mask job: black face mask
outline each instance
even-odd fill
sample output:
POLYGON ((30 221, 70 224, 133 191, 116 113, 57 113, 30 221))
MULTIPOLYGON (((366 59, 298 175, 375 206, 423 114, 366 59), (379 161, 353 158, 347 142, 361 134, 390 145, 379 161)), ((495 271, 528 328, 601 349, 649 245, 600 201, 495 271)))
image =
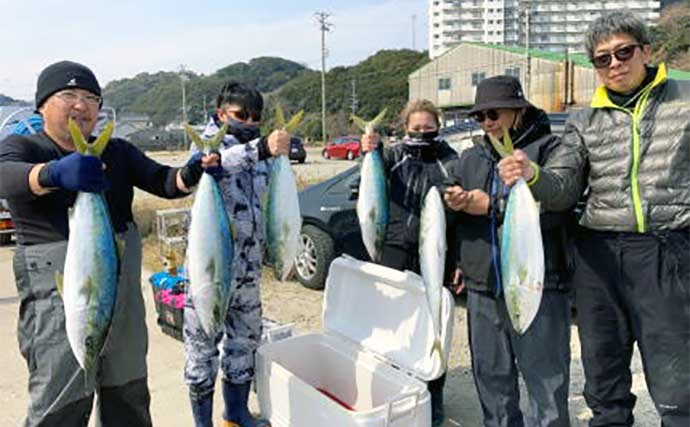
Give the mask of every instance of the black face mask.
POLYGON ((413 140, 423 141, 429 143, 434 142, 439 135, 438 129, 433 131, 421 132, 408 132, 408 137, 413 140))
POLYGON ((260 136, 260 129, 258 125, 252 125, 246 124, 236 120, 230 119, 227 121, 228 125, 227 134, 233 135, 240 143, 246 143, 255 139, 260 136))

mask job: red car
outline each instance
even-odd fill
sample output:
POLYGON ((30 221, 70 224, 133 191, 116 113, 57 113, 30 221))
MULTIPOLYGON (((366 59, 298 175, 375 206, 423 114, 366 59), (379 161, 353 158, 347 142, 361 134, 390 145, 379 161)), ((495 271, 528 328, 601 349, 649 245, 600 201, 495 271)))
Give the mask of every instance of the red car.
POLYGON ((361 144, 360 137, 356 136, 344 136, 336 138, 328 143, 322 152, 322 156, 327 159, 336 159, 338 158, 352 160, 360 156, 360 146, 361 144))

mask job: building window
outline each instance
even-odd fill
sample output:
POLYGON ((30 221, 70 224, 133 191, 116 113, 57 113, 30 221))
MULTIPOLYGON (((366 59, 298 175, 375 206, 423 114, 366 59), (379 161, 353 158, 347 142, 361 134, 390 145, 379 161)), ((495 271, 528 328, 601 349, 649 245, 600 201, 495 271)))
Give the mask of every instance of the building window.
POLYGON ((511 67, 505 69, 505 74, 511 76, 512 76, 518 79, 520 78, 520 67, 511 67))
POLYGON ((477 86, 480 82, 486 78, 486 73, 484 72, 474 72, 476 73, 472 73, 472 86, 477 86))
POLYGON ((451 79, 449 78, 440 78, 438 81, 438 90, 450 90, 451 88, 451 79))
POLYGON ((436 23, 434 25, 435 29, 436 28, 440 27, 440 24, 436 23))

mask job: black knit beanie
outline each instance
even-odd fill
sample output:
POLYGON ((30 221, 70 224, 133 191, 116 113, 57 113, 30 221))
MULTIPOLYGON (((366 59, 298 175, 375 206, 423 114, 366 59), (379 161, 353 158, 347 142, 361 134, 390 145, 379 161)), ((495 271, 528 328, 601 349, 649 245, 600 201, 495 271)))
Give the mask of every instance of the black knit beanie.
POLYGON ((101 88, 93 72, 85 66, 71 61, 61 61, 48 66, 41 73, 38 78, 35 97, 36 109, 40 108, 43 103, 52 95, 57 92, 64 89, 76 88, 86 90, 100 97, 101 95, 101 88))

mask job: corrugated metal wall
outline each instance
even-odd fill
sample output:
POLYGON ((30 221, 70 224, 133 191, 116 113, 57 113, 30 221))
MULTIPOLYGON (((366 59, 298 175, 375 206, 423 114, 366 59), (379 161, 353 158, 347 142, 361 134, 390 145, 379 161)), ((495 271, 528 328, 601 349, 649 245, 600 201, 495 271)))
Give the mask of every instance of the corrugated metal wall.
POLYGON ((565 110, 565 100, 571 98, 571 103, 587 105, 596 86, 594 69, 573 65, 567 80, 570 89, 566 88, 566 69, 565 62, 532 57, 531 62, 529 92, 526 87, 527 61, 525 56, 489 47, 464 44, 448 52, 408 76, 410 99, 426 98, 432 101, 441 107, 454 107, 473 104, 477 79, 482 77, 487 78, 492 76, 506 74, 509 68, 515 73, 519 67, 519 77, 530 102, 549 112, 565 110), (439 90, 439 79, 450 79, 450 89, 439 90))

